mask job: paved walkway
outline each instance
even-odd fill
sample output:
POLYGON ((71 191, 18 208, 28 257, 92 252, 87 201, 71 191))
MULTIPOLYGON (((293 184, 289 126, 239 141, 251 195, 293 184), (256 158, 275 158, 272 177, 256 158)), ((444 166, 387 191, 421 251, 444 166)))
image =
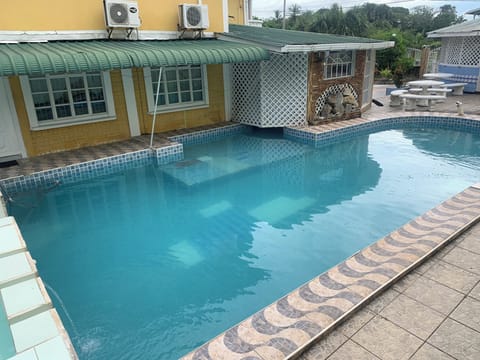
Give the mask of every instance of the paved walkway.
POLYGON ((443 249, 428 261, 391 287, 318 342, 299 358, 303 360, 374 359, 433 359, 437 360, 458 359, 480 359, 480 225, 479 223, 443 249))

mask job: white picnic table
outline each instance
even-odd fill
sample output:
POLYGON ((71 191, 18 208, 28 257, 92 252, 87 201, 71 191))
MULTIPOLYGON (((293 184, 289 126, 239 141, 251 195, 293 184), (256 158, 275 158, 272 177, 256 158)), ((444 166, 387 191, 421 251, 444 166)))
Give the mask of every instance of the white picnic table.
MULTIPOLYGON (((429 93, 428 89, 432 87, 438 87, 445 84, 443 81, 431 80, 415 80, 407 83, 407 85, 412 86, 418 87, 422 89, 420 95, 428 95, 429 93)), ((418 102, 419 105, 424 106, 428 106, 428 102, 422 99, 422 100, 418 102)))
POLYGON ((437 79, 446 79, 450 78, 454 76, 454 74, 450 73, 444 73, 438 72, 440 73, 426 73, 422 76, 426 79, 436 80, 437 79))

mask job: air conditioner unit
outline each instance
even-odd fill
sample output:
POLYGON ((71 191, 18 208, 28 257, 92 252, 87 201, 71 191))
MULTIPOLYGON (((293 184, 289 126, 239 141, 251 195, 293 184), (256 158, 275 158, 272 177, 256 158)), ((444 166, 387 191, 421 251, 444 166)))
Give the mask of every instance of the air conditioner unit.
POLYGON ((135 1, 111 0, 104 0, 106 22, 108 27, 114 27, 135 28, 139 27, 141 23, 140 20, 138 8, 138 3, 135 1))
POLYGON ((209 28, 208 9, 208 5, 184 4, 179 6, 179 25, 181 30, 203 30, 209 28))

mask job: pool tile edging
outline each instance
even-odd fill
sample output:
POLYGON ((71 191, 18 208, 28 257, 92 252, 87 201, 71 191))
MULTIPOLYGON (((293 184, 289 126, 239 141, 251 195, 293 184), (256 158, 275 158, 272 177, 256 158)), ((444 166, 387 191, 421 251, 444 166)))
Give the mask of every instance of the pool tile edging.
POLYGON ((442 114, 430 115, 420 113, 406 116, 395 116, 359 118, 337 122, 308 127, 288 127, 284 128, 284 134, 285 138, 315 146, 326 145, 339 140, 345 140, 357 136, 381 130, 388 130, 409 127, 417 127, 426 126, 429 128, 437 128, 480 132, 480 117, 474 116, 467 116, 461 117, 442 114))
POLYGON ((159 165, 164 165, 173 162, 179 161, 183 159, 183 149, 184 145, 196 144, 207 142, 248 131, 249 127, 242 124, 231 124, 215 128, 202 130, 197 133, 195 132, 173 136, 168 139, 174 142, 170 145, 152 149, 145 149, 75 164, 37 172, 29 175, 24 175, 0 180, 0 182, 5 188, 9 195, 38 188, 47 188, 51 186, 55 186, 59 182, 66 184, 87 180, 100 176, 104 176, 150 164, 154 161, 159 165))
POLYGON ((38 299, 26 303, 20 308, 8 311, 6 306, 1 311, 5 311, 16 354, 9 359, 25 358, 27 353, 34 354, 36 349, 53 340, 58 337, 63 341, 56 345, 56 349, 61 351, 66 356, 61 359, 78 359, 77 355, 68 335, 58 314, 54 308, 50 297, 41 278, 39 276, 35 261, 29 252, 14 217, 0 217, 1 222, 0 227, 11 228, 16 235, 17 247, 11 251, 4 252, 0 253, 0 259, 14 259, 17 267, 19 264, 19 256, 27 262, 29 271, 25 272, 21 271, 21 266, 14 271, 10 271, 12 277, 6 278, 4 273, 0 280, 0 297, 2 297, 4 304, 17 302, 7 290, 17 286, 21 286, 33 280, 37 287, 27 286, 23 287, 24 291, 28 290, 29 294, 33 300, 36 296, 37 290, 41 295, 41 301, 38 299), (40 316, 45 317, 54 329, 54 334, 43 334, 32 339, 28 335, 33 330, 29 329, 39 323, 34 320, 40 316))

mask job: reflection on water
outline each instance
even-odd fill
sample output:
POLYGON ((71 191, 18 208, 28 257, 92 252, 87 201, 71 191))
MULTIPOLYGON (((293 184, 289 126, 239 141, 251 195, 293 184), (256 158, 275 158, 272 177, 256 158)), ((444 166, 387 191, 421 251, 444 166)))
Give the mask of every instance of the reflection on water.
MULTIPOLYGON (((358 138, 319 149, 285 140, 275 134, 263 132, 237 136, 221 141, 186 148, 184 162, 160 167, 145 167, 86 183, 61 187, 47 194, 36 209, 17 209, 15 214, 42 276, 58 292, 79 333, 73 340, 81 359, 171 359, 180 356, 390 231, 450 194, 460 191, 474 176, 470 170, 442 164, 442 171, 460 178, 452 188, 436 186, 430 197, 420 192, 413 202, 405 193, 430 187, 437 179, 425 179, 425 172, 437 166, 438 158, 420 152, 397 130, 358 138)), ((422 135, 414 135, 415 143, 422 135)))

